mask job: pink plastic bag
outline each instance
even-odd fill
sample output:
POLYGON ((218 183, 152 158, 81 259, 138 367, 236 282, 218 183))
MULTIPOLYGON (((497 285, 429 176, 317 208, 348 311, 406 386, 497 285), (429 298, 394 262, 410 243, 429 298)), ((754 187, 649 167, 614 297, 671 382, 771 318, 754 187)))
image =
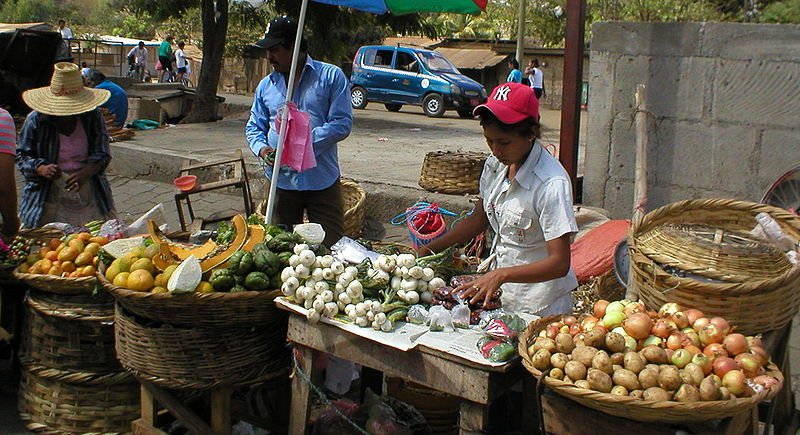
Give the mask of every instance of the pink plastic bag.
MULTIPOLYGON (((296 171, 301 172, 316 167, 316 160, 314 154, 310 124, 310 114, 299 110, 294 103, 290 102, 287 106, 289 108, 288 123, 281 161, 281 166, 287 166, 296 171)), ((280 132, 282 115, 278 115, 276 122, 276 127, 280 132)))

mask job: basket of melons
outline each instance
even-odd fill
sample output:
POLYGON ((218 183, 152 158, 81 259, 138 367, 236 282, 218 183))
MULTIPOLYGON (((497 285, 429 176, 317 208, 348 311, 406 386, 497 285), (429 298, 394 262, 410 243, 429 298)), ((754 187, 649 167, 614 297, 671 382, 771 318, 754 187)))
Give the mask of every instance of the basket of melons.
POLYGON ((664 304, 658 312, 648 311, 642 303, 625 300, 612 302, 600 300, 593 307, 592 313, 579 318, 572 316, 549 316, 530 323, 520 338, 519 349, 525 368, 555 392, 588 407, 608 414, 645 422, 673 422, 702 421, 731 417, 754 407, 760 402, 774 397, 783 385, 783 376, 775 365, 771 363, 759 337, 747 337, 735 332, 735 327, 720 317, 709 318, 697 309, 684 309, 673 303, 664 304))

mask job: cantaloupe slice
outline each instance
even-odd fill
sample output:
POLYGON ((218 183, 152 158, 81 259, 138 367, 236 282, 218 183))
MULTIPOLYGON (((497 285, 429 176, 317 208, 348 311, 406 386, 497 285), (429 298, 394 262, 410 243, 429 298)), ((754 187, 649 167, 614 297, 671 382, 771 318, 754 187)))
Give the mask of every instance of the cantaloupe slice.
POLYGON ((247 241, 241 249, 242 251, 252 252, 253 248, 259 243, 265 240, 266 232, 264 227, 260 225, 248 225, 248 237, 247 241))
POLYGON ((236 215, 232 218, 231 222, 236 232, 236 237, 222 252, 216 252, 211 256, 201 261, 200 265, 203 272, 205 272, 214 268, 227 261, 234 253, 242 248, 248 238, 248 226, 245 219, 242 215, 236 215))
POLYGON ((153 220, 148 220, 148 230, 151 238, 156 244, 167 243, 173 255, 179 259, 184 260, 190 256, 193 255, 199 259, 203 259, 208 256, 218 248, 218 246, 211 238, 202 245, 192 247, 187 245, 175 242, 166 237, 157 226, 153 220))

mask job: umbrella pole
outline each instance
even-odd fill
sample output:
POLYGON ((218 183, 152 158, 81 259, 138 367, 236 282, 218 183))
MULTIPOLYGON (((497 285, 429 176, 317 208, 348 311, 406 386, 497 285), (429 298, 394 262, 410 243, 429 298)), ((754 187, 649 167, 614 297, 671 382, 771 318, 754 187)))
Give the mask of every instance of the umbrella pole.
MULTIPOLYGON (((645 212, 647 200, 647 153, 648 143, 647 120, 647 104, 645 92, 645 85, 638 84, 635 97, 636 102, 635 125, 636 138, 634 192, 634 203, 632 213, 630 235, 635 234, 643 219, 645 212)), ((638 300, 638 290, 635 286, 633 280, 633 260, 631 259, 628 277, 628 285, 626 297, 631 300, 638 300)))
POLYGON ((272 223, 276 193, 284 143, 288 126, 288 103, 292 101, 294 89, 295 79, 297 72, 297 63, 299 55, 300 43, 303 33, 305 17, 307 12, 308 0, 302 0, 300 14, 298 20, 298 24, 293 51, 292 59, 287 86, 286 101, 283 109, 280 114, 281 118, 281 126, 279 131, 279 135, 270 185, 265 217, 265 221, 268 225, 272 223))

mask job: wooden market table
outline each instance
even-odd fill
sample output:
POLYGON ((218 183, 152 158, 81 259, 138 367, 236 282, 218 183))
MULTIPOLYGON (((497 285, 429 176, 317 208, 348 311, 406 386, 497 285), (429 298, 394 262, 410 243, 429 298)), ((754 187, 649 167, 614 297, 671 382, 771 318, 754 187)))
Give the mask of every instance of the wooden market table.
MULTIPOLYGON (((518 382, 532 378, 517 359, 503 366, 495 367, 480 365, 446 353, 421 346, 405 351, 399 350, 353 334, 337 327, 320 322, 311 325, 304 317, 292 312, 289 319, 287 338, 294 344, 299 355, 297 366, 306 373, 310 374, 315 351, 323 352, 382 372, 386 375, 412 382, 464 399, 460 407, 460 421, 459 426, 461 434, 473 434, 484 433, 488 425, 488 406, 497 398, 518 382)), ((292 396, 289 434, 301 434, 306 432, 310 405, 310 386, 302 377, 295 374, 292 381, 292 396)), ((533 400, 534 395, 526 392, 522 397, 533 400)), ((535 405, 523 403, 523 409, 531 409, 535 405)), ((523 381, 524 389, 531 384, 523 381)))

